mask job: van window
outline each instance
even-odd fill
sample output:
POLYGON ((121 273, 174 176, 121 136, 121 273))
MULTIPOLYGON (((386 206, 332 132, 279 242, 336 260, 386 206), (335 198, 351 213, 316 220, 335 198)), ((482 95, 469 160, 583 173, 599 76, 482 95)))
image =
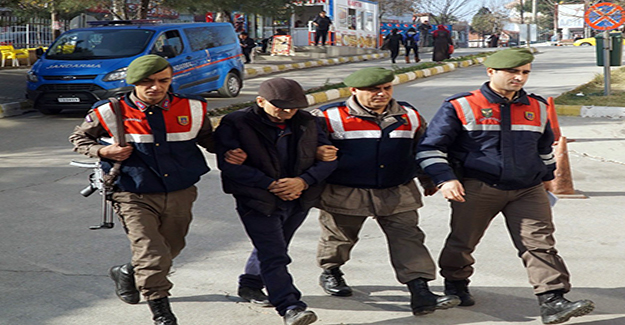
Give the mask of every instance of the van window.
POLYGON ((46 57, 50 59, 76 60, 95 59, 107 59, 133 56, 142 53, 150 40, 154 32, 147 30, 99 30, 83 30, 71 31, 64 34, 51 45, 46 57))
POLYGON ((197 51, 229 44, 238 44, 238 40, 236 35, 230 26, 214 26, 208 27, 185 28, 184 31, 188 38, 192 51, 197 51))
POLYGON ((171 30, 173 31, 168 31, 158 36, 152 49, 151 53, 159 54, 164 52, 163 47, 168 46, 173 50, 176 56, 180 54, 183 50, 183 45, 180 34, 177 30, 171 30))

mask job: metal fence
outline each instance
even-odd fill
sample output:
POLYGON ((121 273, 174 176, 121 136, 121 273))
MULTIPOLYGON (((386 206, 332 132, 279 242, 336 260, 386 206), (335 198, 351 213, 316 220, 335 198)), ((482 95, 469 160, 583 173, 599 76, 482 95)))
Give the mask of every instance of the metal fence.
MULTIPOLYGON (((53 37, 50 19, 33 18, 26 20, 22 18, 2 15, 0 18, 0 45, 13 45, 14 48, 26 48, 47 47, 54 41, 53 37)), ((69 26, 69 24, 62 23, 61 26, 69 26)))

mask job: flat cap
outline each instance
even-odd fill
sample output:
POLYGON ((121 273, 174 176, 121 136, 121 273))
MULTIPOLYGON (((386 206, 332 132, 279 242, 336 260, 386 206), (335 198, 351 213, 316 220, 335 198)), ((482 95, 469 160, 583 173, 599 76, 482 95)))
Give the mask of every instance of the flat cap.
POLYGON ((511 48, 505 50, 499 51, 489 56, 483 63, 487 67, 495 69, 505 69, 518 67, 532 62, 534 58, 533 54, 529 49, 525 48, 511 48))
POLYGON ((345 78, 343 82, 346 86, 351 87, 359 88, 370 87, 386 83, 393 81, 394 77, 393 71, 389 70, 379 67, 367 67, 354 72, 345 78))
POLYGON ((273 105, 279 108, 286 109, 304 108, 309 106, 305 93, 300 84, 294 80, 282 78, 272 78, 261 83, 259 87, 258 95, 268 101, 273 105))
POLYGON ((170 63, 164 58, 157 55, 151 54, 149 55, 142 56, 136 59, 131 62, 127 69, 126 82, 129 84, 134 84, 153 74, 154 74, 163 70, 170 66, 170 63))

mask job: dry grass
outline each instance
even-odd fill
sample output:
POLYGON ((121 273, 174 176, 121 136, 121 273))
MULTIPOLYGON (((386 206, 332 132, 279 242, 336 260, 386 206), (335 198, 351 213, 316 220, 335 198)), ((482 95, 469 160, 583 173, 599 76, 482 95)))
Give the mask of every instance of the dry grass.
POLYGON ((605 106, 625 107, 625 67, 611 70, 611 96, 604 96, 604 85, 603 74, 597 74, 593 80, 570 91, 562 94, 555 99, 555 103, 560 105, 605 106))

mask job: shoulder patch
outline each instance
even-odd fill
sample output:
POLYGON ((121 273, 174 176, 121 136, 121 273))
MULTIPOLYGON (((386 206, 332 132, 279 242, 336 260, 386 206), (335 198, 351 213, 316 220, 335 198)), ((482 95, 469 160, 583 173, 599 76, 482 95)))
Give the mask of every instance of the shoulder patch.
POLYGON ((342 102, 338 102, 332 103, 325 105, 322 106, 318 108, 321 111, 326 111, 326 110, 334 107, 345 106, 346 104, 344 101, 342 102))
POLYGON ((449 102, 456 99, 464 97, 472 96, 473 94, 470 92, 462 92, 449 97, 444 100, 445 102, 449 102))

